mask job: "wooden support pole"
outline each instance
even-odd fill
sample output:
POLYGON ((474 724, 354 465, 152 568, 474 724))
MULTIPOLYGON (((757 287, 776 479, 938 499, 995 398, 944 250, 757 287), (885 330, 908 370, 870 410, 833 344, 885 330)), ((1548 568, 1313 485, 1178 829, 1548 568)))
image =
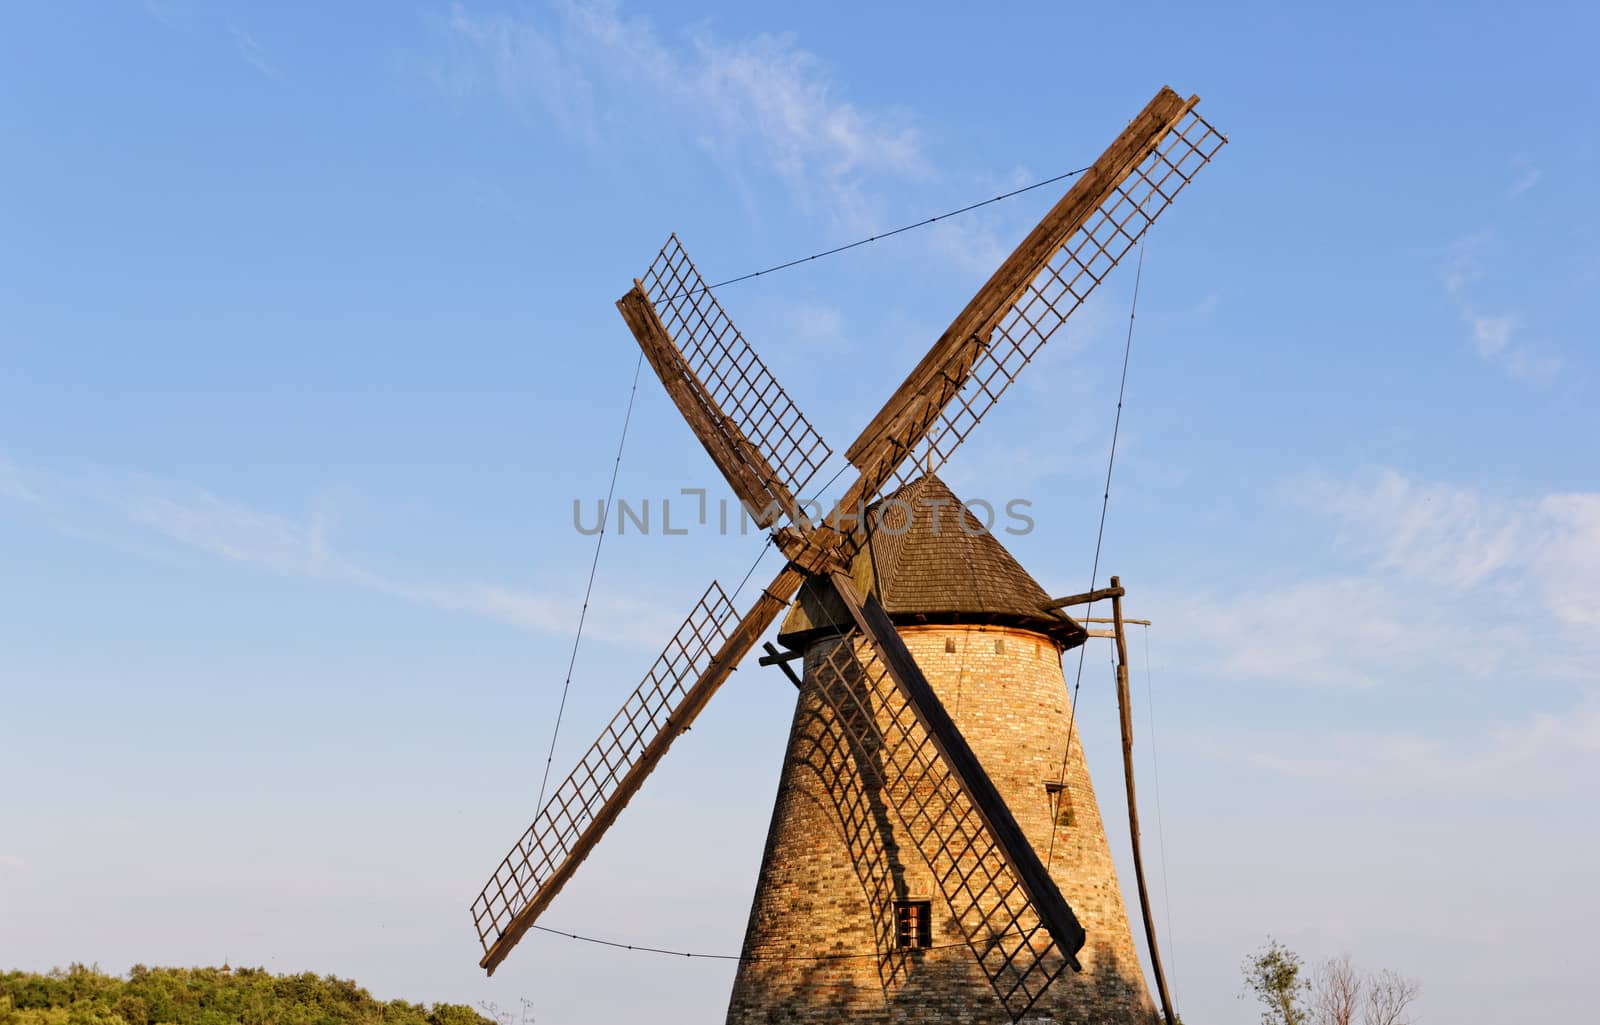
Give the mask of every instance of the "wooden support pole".
POLYGON ((1132 756, 1132 717, 1124 622, 1121 612, 1121 598, 1124 593, 1117 576, 1111 576, 1111 583, 1114 630, 1117 652, 1116 680, 1131 843, 1142 916, 1154 975, 1166 1025, 1177 1025, 1159 953, 1143 865, 1132 756))

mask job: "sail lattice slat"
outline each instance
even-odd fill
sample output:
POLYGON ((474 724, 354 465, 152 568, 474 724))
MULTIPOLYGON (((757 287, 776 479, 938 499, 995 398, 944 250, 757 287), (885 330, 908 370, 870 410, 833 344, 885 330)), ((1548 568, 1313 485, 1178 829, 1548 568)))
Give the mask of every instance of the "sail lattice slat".
POLYGON ((941 467, 1041 348, 1114 268, 1180 192, 1226 143, 1226 138, 1190 108, 1120 184, 1115 186, 1006 310, 955 396, 948 404, 942 403, 925 436, 913 448, 914 457, 903 460, 891 478, 888 490, 941 467))
POLYGON ((579 838, 619 788, 621 781, 640 761, 647 747, 662 731, 690 685, 705 672, 715 652, 725 643, 740 617, 722 589, 714 580, 640 683, 567 778, 559 786, 498 867, 472 905, 473 919, 486 954, 516 917, 535 898, 570 857, 579 838))
POLYGON ((791 494, 799 495, 830 455, 830 450, 724 312, 674 233, 639 282, 662 323, 710 398, 767 460, 791 494))
POLYGON ((815 664, 817 691, 851 741, 853 758, 862 764, 861 775, 872 774, 901 828, 927 863, 956 920, 956 925, 1013 1021, 1018 1020, 1069 966, 969 799, 864 635, 853 628, 815 664))
POLYGON ((813 772, 829 804, 833 807, 855 871, 871 907, 881 977, 886 987, 900 987, 908 978, 907 952, 896 948, 895 900, 905 896, 900 854, 891 847, 892 831, 888 810, 881 799, 883 782, 863 750, 841 727, 838 716, 823 705, 813 714, 800 717, 791 744, 792 757, 813 772))

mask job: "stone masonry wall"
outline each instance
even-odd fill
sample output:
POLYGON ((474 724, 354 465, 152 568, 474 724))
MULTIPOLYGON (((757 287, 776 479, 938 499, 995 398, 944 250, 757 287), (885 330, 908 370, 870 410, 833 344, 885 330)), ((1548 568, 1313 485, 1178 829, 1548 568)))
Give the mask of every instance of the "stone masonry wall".
MULTIPOLYGON (((807 649, 804 677, 769 834, 727 1020, 732 1025, 763 1023, 1000 1023, 1009 1019, 959 931, 923 858, 881 798, 882 781, 851 756, 837 723, 816 692, 815 664, 838 640, 826 640, 807 649), (932 901, 933 946, 925 951, 894 951, 892 901, 905 898, 932 901)), ((1082 974, 1063 973, 1022 1020, 1080 1025, 1144 1025, 1154 1019, 1098 808, 1082 757, 1081 737, 1075 730, 1063 803, 1071 809, 1052 829, 1052 802, 1044 783, 1058 778, 1070 720, 1069 700, 1055 643, 1034 633, 1002 627, 931 626, 901 627, 901 636, 1008 805, 1087 931, 1082 974)))

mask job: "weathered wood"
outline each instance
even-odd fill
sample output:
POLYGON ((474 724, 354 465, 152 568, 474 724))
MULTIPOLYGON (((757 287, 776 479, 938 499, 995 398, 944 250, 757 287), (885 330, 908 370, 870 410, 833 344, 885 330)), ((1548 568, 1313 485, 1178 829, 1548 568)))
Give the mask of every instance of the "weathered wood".
POLYGON ((1077 605, 1088 604, 1110 598, 1121 598, 1125 592, 1118 586, 1114 584, 1112 586, 1056 599, 1043 605, 1042 609, 1046 611, 1055 610, 1077 605))
POLYGON ((893 426, 918 419, 914 406, 927 403, 924 393, 943 376, 964 380, 965 371, 951 372, 952 366, 963 358, 970 362, 976 346, 982 346, 1006 311, 1047 262, 1111 192, 1131 173, 1145 154, 1161 140, 1182 115, 1199 100, 1197 96, 1185 101, 1169 87, 1164 86, 1001 265, 950 325, 845 453, 852 464, 865 471, 882 457, 882 446, 909 448, 915 441, 894 437, 893 426))
POLYGON ((779 665, 800 659, 804 657, 804 651, 796 651, 784 652, 780 650, 771 642, 766 642, 762 649, 768 653, 760 657, 757 662, 763 666, 779 665))
POLYGON ((838 571, 829 578, 861 632, 871 641, 884 666, 968 798, 1045 927, 1074 970, 1082 970, 1076 956, 1087 938, 1084 930, 980 762, 953 721, 876 599, 869 595, 863 600, 849 575, 838 571))
POLYGON ((718 405, 683 358, 637 280, 633 288, 616 303, 619 311, 675 405, 755 522, 765 529, 776 522, 778 511, 793 515, 795 500, 766 459, 718 405))
POLYGON ((490 975, 547 907, 626 806, 676 738, 688 730, 708 702, 793 597, 805 578, 800 571, 785 567, 769 585, 712 658, 706 670, 689 689, 657 735, 649 741, 639 759, 621 779, 612 795, 576 840, 563 863, 520 910, 486 952, 479 963, 490 975))
POLYGON ((758 659, 758 663, 763 666, 777 666, 798 689, 802 686, 802 680, 787 663, 791 661, 803 657, 804 651, 788 652, 782 652, 770 641, 762 646, 768 654, 758 659))
MULTIPOLYGON (((1110 624, 1116 622, 1116 618, 1096 617, 1087 617, 1079 620, 1079 622, 1088 623, 1110 624)), ((1124 618, 1120 621, 1127 625, 1135 625, 1148 626, 1152 625, 1151 620, 1124 618)))
POLYGON ((1124 622, 1121 615, 1121 599, 1124 593, 1117 576, 1111 576, 1113 615, 1117 654, 1116 681, 1131 844, 1142 917, 1155 980, 1158 990, 1166 1025, 1176 1025, 1163 968, 1161 963, 1146 882, 1138 817, 1132 753, 1132 716, 1124 622))

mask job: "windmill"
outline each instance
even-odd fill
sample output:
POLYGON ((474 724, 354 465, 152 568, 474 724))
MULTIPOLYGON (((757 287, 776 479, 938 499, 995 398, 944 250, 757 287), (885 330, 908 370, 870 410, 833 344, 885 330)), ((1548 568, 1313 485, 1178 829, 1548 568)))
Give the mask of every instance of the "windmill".
MULTIPOLYGON (((882 586, 861 568, 874 560, 872 521, 889 499, 932 486, 933 476, 1034 356, 1227 140, 1194 111, 1198 101, 1163 88, 1002 263, 843 454, 858 473, 830 515, 812 522, 797 499, 832 453, 728 318, 675 236, 616 305, 674 403, 754 521, 769 532, 787 563, 742 615, 714 580, 635 690, 504 858, 471 907, 486 969, 491 974, 564 886, 668 750, 791 602, 810 635, 801 700, 822 711, 839 756, 873 770, 835 781, 847 803, 873 818, 898 863, 918 862, 938 894, 942 930, 959 937, 963 962, 1010 1021, 1020 1020, 1067 969, 1079 970, 1088 934, 978 754, 902 637, 882 586)), ((918 946, 930 947, 932 902, 905 901, 890 885, 872 914, 884 923, 874 957, 888 966, 884 987, 916 985, 918 946)), ((1032 596, 1030 628, 1060 651, 1081 644, 1089 631, 1040 592, 1032 596)))

